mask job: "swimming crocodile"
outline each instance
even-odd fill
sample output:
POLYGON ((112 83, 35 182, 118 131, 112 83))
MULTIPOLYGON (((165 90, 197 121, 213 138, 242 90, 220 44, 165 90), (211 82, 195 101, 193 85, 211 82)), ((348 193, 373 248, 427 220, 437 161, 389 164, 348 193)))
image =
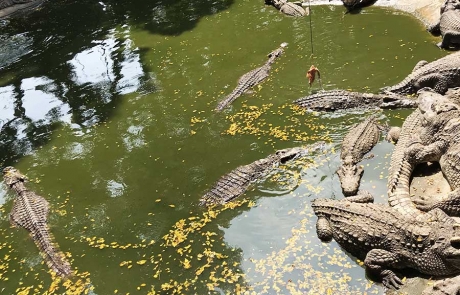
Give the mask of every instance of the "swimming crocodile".
POLYGON ((71 276, 71 270, 70 265, 66 260, 64 254, 57 249, 53 241, 53 237, 49 231, 47 223, 47 219, 49 211, 49 204, 44 198, 29 190, 24 186, 25 177, 16 169, 12 167, 6 167, 3 171, 4 179, 5 183, 17 194, 10 215, 9 215, 11 224, 16 227, 22 227, 29 231, 31 237, 42 253, 48 266, 57 274, 63 277, 71 276))
POLYGON ((325 143, 319 142, 310 146, 290 148, 279 150, 275 153, 270 155, 266 158, 260 159, 250 164, 238 167, 220 178, 206 194, 201 198, 200 203, 205 205, 220 204, 226 203, 236 198, 241 195, 247 190, 251 183, 261 178, 277 165, 281 163, 283 164, 289 161, 307 154, 308 152, 312 152, 322 147, 325 143))
POLYGON ((383 88, 382 91, 386 93, 409 94, 414 94, 419 90, 425 87, 429 87, 433 89, 438 93, 443 94, 450 88, 456 87, 460 86, 460 52, 456 52, 429 63, 426 61, 422 61, 418 62, 411 73, 401 82, 393 86, 383 88))
POLYGON ((454 220, 438 209, 432 210, 418 220, 409 219, 398 211, 384 204, 374 204, 362 202, 352 202, 347 198, 343 200, 317 199, 313 201, 312 205, 314 212, 318 217, 316 228, 318 236, 322 241, 328 241, 333 238, 344 249, 359 259, 364 260, 364 264, 368 270, 380 277, 385 287, 398 289, 404 283, 392 270, 408 268, 414 269, 424 274, 436 276, 448 276, 460 273, 460 232, 459 225, 455 224, 454 220))
POLYGON ((294 4, 296 3, 289 2, 286 0, 266 0, 266 4, 270 4, 274 6, 278 9, 283 13, 289 16, 299 17, 303 16, 307 14, 307 11, 300 5, 294 4))
POLYGON ((429 32, 436 36, 442 36, 442 42, 436 44, 441 48, 458 47, 460 44, 460 1, 456 0, 446 0, 444 4, 440 7, 440 16, 439 21, 435 24, 427 28, 429 32))
POLYGON ((294 101, 293 103, 298 106, 304 108, 317 111, 331 111, 355 108, 365 109, 374 108, 388 109, 405 108, 414 108, 417 106, 415 100, 402 96, 391 93, 383 94, 361 93, 342 90, 330 90, 328 91, 321 91, 312 95, 300 98, 294 101))
POLYGON ((357 194, 360 183, 360 181, 364 171, 362 167, 357 164, 361 162, 365 154, 369 152, 377 143, 380 137, 380 133, 379 126, 377 125, 375 116, 370 116, 362 122, 352 127, 343 140, 341 151, 341 158, 342 164, 337 171, 344 196, 352 196, 357 194))
POLYGON ((253 87, 260 83, 268 77, 272 65, 277 58, 281 56, 287 43, 282 43, 279 48, 273 51, 268 55, 269 59, 264 65, 249 72, 245 74, 239 79, 237 87, 227 96, 221 101, 217 104, 216 111, 221 111, 229 105, 240 96, 251 89, 253 87))

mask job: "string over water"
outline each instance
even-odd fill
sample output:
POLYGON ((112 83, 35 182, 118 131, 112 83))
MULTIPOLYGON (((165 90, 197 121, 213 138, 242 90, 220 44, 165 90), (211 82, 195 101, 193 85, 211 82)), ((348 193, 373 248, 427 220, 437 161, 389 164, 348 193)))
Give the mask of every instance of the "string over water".
POLYGON ((310 0, 308 0, 309 18, 310 35, 311 51, 311 57, 312 57, 314 53, 313 38, 312 21, 312 13, 310 0))
MULTIPOLYGON (((319 69, 317 68, 313 65, 311 65, 311 66, 307 73, 307 76, 309 80, 309 84, 310 88, 315 79, 315 74, 317 73, 318 74, 318 78, 320 85, 320 87, 324 90, 323 86, 322 85, 321 77, 319 69)), ((309 19, 310 37, 311 49, 311 53, 310 58, 313 59, 314 51, 313 39, 312 18, 311 2, 308 0, 309 19)))

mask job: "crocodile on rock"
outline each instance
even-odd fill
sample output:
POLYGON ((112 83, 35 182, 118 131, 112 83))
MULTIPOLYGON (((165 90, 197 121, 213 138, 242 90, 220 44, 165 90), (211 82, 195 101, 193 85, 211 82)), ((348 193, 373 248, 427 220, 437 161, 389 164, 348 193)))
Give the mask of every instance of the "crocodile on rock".
POLYGON ((382 91, 386 93, 407 94, 414 94, 419 90, 423 88, 428 87, 441 94, 444 94, 449 88, 458 87, 460 86, 460 52, 456 52, 429 63, 426 61, 422 61, 418 62, 411 73, 401 82, 393 86, 383 88, 382 91))
POLYGON ((442 41, 437 45, 441 48, 460 47, 460 0, 446 0, 444 4, 440 7, 440 18, 438 22, 427 29, 430 33, 436 36, 442 36, 442 41))
POLYGON ((300 98, 294 101, 293 103, 298 106, 304 108, 317 111, 331 111, 355 108, 363 109, 368 108, 395 109, 398 108, 415 108, 417 105, 415 100, 406 98, 407 97, 391 93, 385 94, 377 94, 353 92, 342 90, 330 90, 328 91, 321 91, 315 94, 300 98))
POLYGON ((422 127, 418 129, 417 133, 413 135, 413 141, 408 147, 405 153, 407 158, 411 163, 416 164, 430 162, 439 162, 442 171, 452 190, 445 199, 438 201, 426 196, 414 201, 418 209, 425 211, 438 208, 450 215, 460 215, 460 106, 454 103, 446 97, 433 92, 426 91, 419 96, 419 109, 422 115, 422 127))
POLYGON ((64 277, 71 275, 71 270, 70 265, 67 261, 63 253, 57 249, 53 241, 54 240, 49 230, 47 221, 49 210, 49 204, 44 198, 29 190, 24 186, 25 177, 16 169, 12 167, 6 167, 3 171, 5 183, 17 194, 10 215, 9 215, 11 224, 16 227, 22 227, 29 231, 31 237, 43 255, 48 266, 58 275, 64 277))
POLYGON ((312 204, 313 209, 318 218, 316 226, 318 237, 325 242, 333 238, 344 249, 359 259, 363 260, 367 269, 380 277, 385 287, 397 289, 404 283, 392 270, 408 268, 414 269, 424 274, 436 276, 448 276, 460 273, 460 232, 459 225, 455 224, 454 220, 438 209, 432 210, 417 220, 408 219, 405 215, 387 205, 366 203, 368 200, 346 198, 345 200, 315 199, 312 204))
POLYGON ((370 116, 362 122, 351 128, 350 130, 344 138, 342 143, 341 154, 341 158, 342 164, 337 171, 344 196, 352 196, 357 194, 360 183, 360 181, 364 171, 362 167, 357 164, 362 161, 365 154, 369 152, 377 143, 380 137, 380 133, 379 126, 377 125, 375 116, 370 116))
POLYGON ((391 207, 393 207, 401 213, 413 219, 423 213, 417 209, 413 203, 410 196, 410 184, 411 176, 414 170, 415 164, 407 160, 405 153, 408 146, 412 141, 412 134, 416 133, 421 126, 421 122, 422 120, 420 111, 417 109, 406 118, 401 128, 397 143, 392 154, 390 164, 388 176, 388 201, 391 207))
POLYGON ((223 100, 219 102, 216 108, 216 111, 221 111, 229 105, 240 96, 251 89, 253 87, 260 83, 268 77, 272 65, 277 58, 281 56, 287 43, 282 43, 279 48, 273 51, 268 55, 269 59, 264 65, 249 72, 245 74, 239 79, 237 87, 227 96, 223 100))
POLYGON ((289 2, 286 0, 265 0, 266 4, 270 4, 277 8, 278 9, 283 13, 289 16, 299 17, 303 16, 307 14, 307 11, 300 5, 294 4, 296 3, 289 2))
MULTIPOLYGON (((398 141, 393 152, 391 159, 388 178, 388 190, 389 204, 404 215, 414 219, 423 214, 419 207, 429 211, 427 200, 419 200, 419 205, 414 204, 411 198, 410 191, 410 182, 412 174, 416 165, 422 162, 416 159, 416 155, 409 154, 414 153, 416 149, 421 147, 420 143, 417 144, 415 135, 420 134, 428 122, 429 117, 434 114, 432 110, 437 108, 442 113, 443 108, 437 106, 444 102, 451 108, 455 108, 455 103, 457 103, 460 96, 458 89, 450 89, 444 97, 428 89, 419 90, 419 108, 406 118, 401 128, 398 141)), ((432 140, 437 140, 434 133, 432 140)), ((452 187, 455 187, 455 183, 450 183, 452 187)))
POLYGON ((201 198, 200 203, 205 205, 222 204, 226 203, 236 198, 241 195, 247 190, 251 183, 267 175, 270 170, 280 163, 284 164, 286 162, 305 155, 322 147, 325 143, 319 142, 310 146, 290 148, 279 150, 275 153, 270 155, 266 158, 260 159, 250 164, 238 167, 220 178, 206 194, 201 198))

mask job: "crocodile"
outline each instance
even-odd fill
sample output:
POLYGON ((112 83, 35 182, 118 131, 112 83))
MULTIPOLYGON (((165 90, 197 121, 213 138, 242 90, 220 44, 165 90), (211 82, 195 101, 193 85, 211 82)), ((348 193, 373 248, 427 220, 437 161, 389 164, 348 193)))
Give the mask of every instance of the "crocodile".
POLYGON ((309 152, 312 152, 323 147, 324 143, 319 141, 318 143, 308 146, 290 148, 279 150, 265 158, 256 161, 247 165, 240 166, 220 178, 206 194, 200 199, 200 204, 204 205, 223 204, 228 202, 236 198, 241 195, 247 190, 251 183, 263 177, 275 166, 305 155, 309 152))
POLYGON ((344 196, 352 196, 357 194, 360 183, 360 181, 364 171, 362 167, 357 165, 363 159, 364 155, 370 151, 377 143, 380 137, 380 133, 379 126, 377 125, 375 116, 370 116, 362 122, 352 127, 343 140, 341 151, 341 158, 342 164, 337 171, 344 196))
POLYGON ((301 5, 294 4, 296 3, 289 2, 286 0, 265 0, 266 4, 270 4, 277 8, 278 9, 283 13, 289 16, 299 17, 304 16, 308 13, 307 12, 301 5))
MULTIPOLYGON (((390 165, 388 179, 388 191, 389 205, 411 218, 415 218, 424 213, 419 208, 424 208, 424 203, 428 205, 426 200, 418 200, 419 204, 413 202, 410 196, 410 182, 413 171, 418 162, 411 158, 411 154, 408 154, 408 150, 415 150, 414 134, 419 134, 423 126, 423 122, 427 122, 422 113, 430 112, 432 114, 431 108, 435 107, 438 101, 446 102, 448 99, 450 106, 453 103, 458 103, 460 93, 458 89, 449 89, 445 96, 442 96, 429 89, 423 89, 419 91, 419 108, 406 118, 401 128, 398 141, 392 155, 390 165)), ((425 212, 429 209, 425 207, 425 212)))
POLYGON ((393 270, 407 268, 414 269, 423 274, 434 276, 448 276, 460 273, 460 227, 440 209, 435 209, 427 213, 417 220, 409 219, 399 211, 386 205, 352 201, 347 198, 343 200, 317 199, 312 202, 313 211, 319 217, 316 226, 318 237, 323 241, 329 241, 333 238, 344 249, 359 259, 364 260, 364 264, 368 270, 380 277, 385 287, 398 289, 403 285, 403 281, 397 276, 393 270))
POLYGON ((63 253, 58 249, 53 241, 54 239, 48 228, 47 221, 49 210, 49 204, 44 198, 29 190, 25 187, 24 182, 26 178, 15 168, 10 166, 3 169, 4 180, 8 187, 12 189, 17 194, 11 212, 9 216, 11 224, 15 227, 22 227, 29 231, 31 237, 43 255, 48 266, 57 274, 62 277, 67 277, 71 275, 71 268, 63 253))
POLYGON ((327 91, 321 91, 317 93, 297 99, 292 103, 295 105, 304 108, 316 111, 331 111, 356 108, 364 109, 375 108, 387 109, 406 108, 415 108, 417 105, 415 100, 402 96, 391 93, 383 94, 378 94, 353 92, 342 90, 329 90, 327 91))
POLYGON ((264 65, 249 72, 245 74, 239 79, 237 87, 231 93, 218 103, 215 111, 221 111, 229 105, 241 95, 260 83, 268 77, 272 65, 277 58, 281 56, 287 43, 282 43, 279 48, 271 52, 268 56, 268 61, 264 65))
POLYGON ((438 93, 443 94, 450 88, 456 87, 460 86, 460 52, 456 52, 429 63, 423 60, 417 63, 412 72, 402 81, 394 86, 382 88, 382 92, 388 93, 407 94, 414 94, 419 90, 425 87, 429 87, 433 89, 438 93))
POLYGON ((417 109, 406 118, 402 126, 399 134, 397 143, 391 157, 390 165, 389 169, 387 186, 388 190, 388 201, 390 205, 401 213, 406 215, 411 218, 415 218, 423 213, 415 207, 410 197, 410 184, 411 176, 415 168, 415 164, 409 161, 406 157, 405 152, 408 146, 412 141, 412 134, 417 132, 421 126, 422 118, 420 111, 417 109))
POLYGON ((385 139, 389 142, 392 142, 396 144, 398 142, 401 131, 401 127, 396 126, 392 126, 388 131, 385 139))
POLYGON ((443 200, 438 201, 428 196, 424 196, 414 201, 417 208, 424 211, 438 208, 450 215, 460 215, 460 111, 460 106, 452 102, 446 97, 433 92, 426 91, 424 94, 419 96, 419 109, 422 115, 422 126, 417 133, 413 135, 413 141, 406 150, 406 156, 409 161, 414 164, 429 162, 439 162, 442 171, 452 190, 443 200))
POLYGON ((460 44, 460 0, 446 0, 444 4, 440 7, 440 16, 439 21, 435 24, 427 28, 429 32, 436 36, 442 36, 442 42, 437 44, 438 47, 446 49, 452 47, 458 47, 460 44))

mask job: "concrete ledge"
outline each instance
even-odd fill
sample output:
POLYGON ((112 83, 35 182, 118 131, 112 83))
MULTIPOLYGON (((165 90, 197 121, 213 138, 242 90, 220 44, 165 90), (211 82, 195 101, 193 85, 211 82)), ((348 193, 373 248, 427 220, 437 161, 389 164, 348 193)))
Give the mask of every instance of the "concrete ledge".
MULTIPOLYGON (((444 0, 378 0, 373 6, 390 7, 413 14, 416 17, 420 20, 426 25, 429 25, 433 23, 437 22, 440 15, 440 8, 444 0)), ((334 0, 331 1, 327 0, 310 0, 310 5, 342 5, 342 1, 334 0)), ((304 0, 304 2, 308 3, 308 0, 304 0)))

